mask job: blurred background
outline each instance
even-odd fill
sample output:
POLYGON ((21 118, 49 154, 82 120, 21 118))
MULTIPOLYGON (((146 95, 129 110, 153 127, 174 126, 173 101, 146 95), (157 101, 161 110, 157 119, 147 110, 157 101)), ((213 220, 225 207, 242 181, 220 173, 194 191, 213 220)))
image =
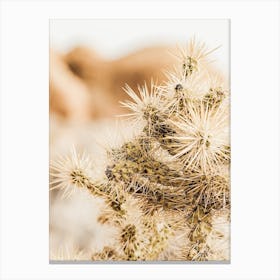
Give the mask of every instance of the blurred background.
MULTIPOLYGON (((58 155, 68 154, 73 144, 78 151, 83 151, 90 155, 102 170, 102 165, 106 160, 105 148, 112 146, 123 140, 120 135, 131 136, 130 125, 116 116, 125 113, 119 102, 129 99, 123 89, 126 84, 136 90, 138 85, 149 84, 152 79, 161 85, 165 78, 164 71, 171 69, 176 62, 176 58, 169 53, 174 53, 177 45, 184 46, 191 37, 195 35, 197 40, 205 42, 210 49, 222 45, 211 57, 218 60, 216 66, 227 75, 229 71, 229 20, 223 20, 115 20, 111 19, 101 20, 50 20, 50 73, 49 77, 50 119, 50 160, 55 160, 58 155)), ((88 259, 90 252, 106 244, 107 236, 111 231, 96 222, 96 218, 102 202, 92 198, 87 192, 78 192, 67 200, 61 198, 59 191, 51 191, 50 196, 50 259, 71 259, 79 252, 84 252, 78 257, 88 259)))
POLYGON ((218 57, 222 70, 227 72, 228 66, 229 38, 229 22, 225 20, 109 20, 50 20, 50 105, 51 113, 55 113, 70 120, 85 121, 100 118, 110 118, 122 111, 118 101, 127 98, 122 88, 127 82, 133 89, 145 81, 149 83, 152 78, 160 83, 164 77, 163 70, 170 69, 175 62, 174 57, 169 53, 177 45, 184 45, 191 36, 195 35, 198 40, 205 41, 210 49, 222 45, 213 55, 214 59, 218 57))

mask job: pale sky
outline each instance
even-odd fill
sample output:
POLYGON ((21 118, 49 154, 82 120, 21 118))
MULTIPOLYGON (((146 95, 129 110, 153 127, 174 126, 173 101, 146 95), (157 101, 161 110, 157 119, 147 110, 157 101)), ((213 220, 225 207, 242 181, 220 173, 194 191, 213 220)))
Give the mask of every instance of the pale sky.
POLYGON ((212 56, 223 70, 228 70, 229 62, 229 54, 230 22, 226 19, 217 19, 173 20, 168 19, 156 20, 136 19, 138 20, 101 19, 73 20, 58 19, 50 21, 50 46, 60 51, 65 52, 78 45, 84 45, 92 47, 99 53, 107 58, 116 58, 141 47, 157 44, 185 44, 189 38, 195 35, 197 39, 201 40, 206 42, 210 49, 220 45, 221 46, 212 56))

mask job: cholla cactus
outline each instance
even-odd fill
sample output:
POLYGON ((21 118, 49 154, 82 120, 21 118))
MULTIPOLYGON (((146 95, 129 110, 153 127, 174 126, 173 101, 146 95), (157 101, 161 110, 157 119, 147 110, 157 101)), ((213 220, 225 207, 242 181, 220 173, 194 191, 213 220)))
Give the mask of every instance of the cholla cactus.
POLYGON ((107 204, 97 221, 103 224, 109 224, 116 229, 112 245, 91 254, 91 260, 185 260, 190 261, 229 260, 230 189, 229 182, 230 152, 229 129, 229 92, 225 80, 209 66, 211 50, 192 39, 185 49, 178 50, 178 63, 173 72, 168 72, 166 84, 157 86, 152 83, 150 91, 145 84, 137 93, 127 86, 125 90, 132 100, 121 103, 131 111, 126 116, 131 119, 132 124, 140 125, 141 131, 137 136, 108 151, 108 163, 102 179, 95 179, 90 174, 95 172, 89 159, 74 152, 70 158, 65 158, 51 164, 51 188, 62 188, 66 196, 71 194, 75 188, 85 188, 95 196, 102 197, 107 204))

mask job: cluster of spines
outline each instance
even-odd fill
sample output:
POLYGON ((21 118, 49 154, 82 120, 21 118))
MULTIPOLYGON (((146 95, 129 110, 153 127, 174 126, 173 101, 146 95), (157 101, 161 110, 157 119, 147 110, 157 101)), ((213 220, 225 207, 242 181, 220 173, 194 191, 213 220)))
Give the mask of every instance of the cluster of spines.
MULTIPOLYGON (((212 220, 213 214, 222 209, 229 209, 230 204, 228 171, 230 156, 230 148, 228 128, 229 124, 229 114, 228 91, 217 74, 213 74, 207 68, 208 62, 208 55, 213 51, 208 51, 204 44, 198 44, 192 39, 186 49, 181 51, 179 55, 180 63, 174 73, 168 73, 166 85, 157 87, 153 83, 149 92, 147 85, 139 88, 139 95, 127 86, 126 91, 132 100, 122 104, 132 111, 127 115, 136 123, 141 123, 143 127, 141 134, 125 143, 120 147, 112 149, 109 153, 109 163, 104 173, 104 180, 100 183, 95 182, 87 176, 83 167, 71 170, 68 180, 73 184, 87 188, 94 195, 103 197, 107 203, 108 211, 101 216, 99 221, 112 223, 119 228, 116 248, 104 248, 103 252, 93 255, 93 259, 104 258, 124 260, 158 260, 168 246, 168 240, 183 228, 188 233, 188 237, 172 258, 191 260, 207 260, 212 251, 207 242, 207 238, 212 230, 212 220), (159 224, 163 224, 158 213, 170 220, 164 224, 164 230, 159 231, 159 224), (165 154, 164 158, 156 155, 165 154), (179 218, 181 226, 177 226, 179 218)), ((61 179, 58 174, 56 181, 61 179)))

